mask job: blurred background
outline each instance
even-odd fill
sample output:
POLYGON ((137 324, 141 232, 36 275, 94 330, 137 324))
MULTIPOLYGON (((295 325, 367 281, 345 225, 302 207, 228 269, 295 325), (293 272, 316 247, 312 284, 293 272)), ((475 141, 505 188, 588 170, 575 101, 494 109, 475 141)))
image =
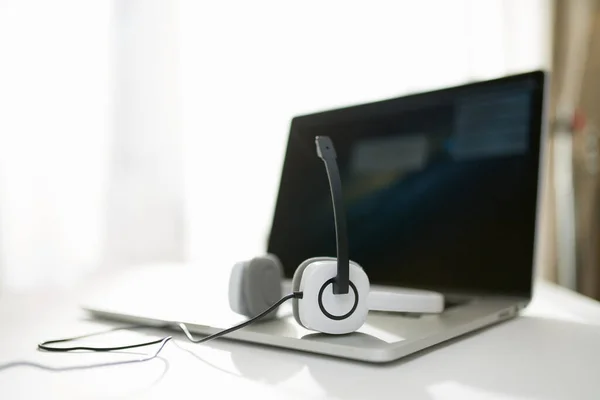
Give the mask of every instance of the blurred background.
POLYGON ((73 0, 0 0, 0 288, 29 288, 44 285, 75 285, 85 275, 139 264, 165 262, 193 262, 204 268, 215 267, 202 261, 223 255, 226 264, 263 251, 271 218, 290 121, 294 115, 544 68, 552 72, 551 100, 547 125, 549 129, 538 275, 592 297, 600 298, 600 226, 597 167, 600 105, 600 7, 597 0, 563 1, 537 0, 312 1, 184 1, 134 0, 85 2, 73 0), (226 248, 233 240, 240 245, 226 248))

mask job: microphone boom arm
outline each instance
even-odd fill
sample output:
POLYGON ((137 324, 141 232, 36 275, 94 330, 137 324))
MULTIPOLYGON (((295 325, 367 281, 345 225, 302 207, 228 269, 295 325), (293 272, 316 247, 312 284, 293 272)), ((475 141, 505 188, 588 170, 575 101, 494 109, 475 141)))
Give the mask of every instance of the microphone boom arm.
POLYGON ((345 206, 344 205, 341 179, 336 159, 336 151, 330 138, 326 136, 317 136, 315 139, 318 156, 323 160, 328 177, 332 201, 335 224, 337 251, 337 274, 333 286, 333 294, 347 294, 349 291, 349 256, 345 206))

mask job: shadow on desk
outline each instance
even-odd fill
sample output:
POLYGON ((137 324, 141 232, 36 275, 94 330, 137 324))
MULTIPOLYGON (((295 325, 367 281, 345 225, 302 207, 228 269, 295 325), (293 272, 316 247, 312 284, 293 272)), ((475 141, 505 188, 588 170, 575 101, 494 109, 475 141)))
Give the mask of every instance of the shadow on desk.
MULTIPOLYGON (((600 326, 530 317, 522 317, 446 343, 395 362, 381 365, 364 363, 296 352, 230 342, 225 346, 215 341, 211 346, 229 352, 238 376, 284 388, 290 379, 305 370, 319 386, 319 393, 338 398, 361 399, 384 396, 401 396, 409 399, 502 397, 559 399, 566 398, 594 398, 600 391, 600 381, 597 374, 600 369, 600 326)), ((295 384, 290 390, 299 390, 295 384)))

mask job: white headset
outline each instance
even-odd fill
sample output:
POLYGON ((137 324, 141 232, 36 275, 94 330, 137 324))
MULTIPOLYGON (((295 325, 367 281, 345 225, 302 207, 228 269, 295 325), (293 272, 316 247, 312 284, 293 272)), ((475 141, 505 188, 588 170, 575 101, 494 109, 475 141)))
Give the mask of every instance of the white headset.
MULTIPOLYGON (((371 291, 369 278, 361 266, 349 259, 348 242, 341 180, 336 160, 336 153, 332 141, 327 136, 318 136, 315 140, 318 155, 324 162, 330 185, 335 223, 337 247, 337 258, 327 257, 317 257, 306 260, 299 265, 294 274, 292 282, 293 315, 298 324, 307 329, 328 334, 346 334, 356 331, 365 323, 369 310, 408 313, 441 313, 444 308, 444 299, 442 294, 436 292, 411 289, 395 289, 383 291, 371 291)), ((283 266, 275 255, 267 255, 236 263, 231 272, 229 284, 229 303, 232 311, 250 318, 255 318, 282 299, 283 266)), ((267 316, 274 317, 277 312, 272 312, 267 316)))
MULTIPOLYGON (((296 269, 292 282, 293 293, 282 297, 283 268, 277 257, 269 254, 236 264, 232 270, 229 283, 229 302, 232 310, 250 318, 242 323, 198 339, 194 338, 184 323, 166 323, 165 328, 177 326, 192 343, 203 343, 221 337, 246 326, 261 318, 276 316, 276 309, 287 300, 293 299, 293 313, 297 322, 306 329, 329 334, 344 334, 356 331, 365 323, 369 310, 424 313, 440 313, 444 307, 444 300, 441 294, 434 292, 406 289, 382 292, 370 291, 370 282, 362 267, 349 259, 342 190, 333 142, 327 137, 316 137, 317 154, 324 162, 328 174, 333 204, 337 244, 337 258, 327 257, 309 258, 296 269)), ((83 350, 107 352, 160 344, 154 355, 140 360, 144 361, 156 358, 171 336, 145 342, 109 347, 92 347, 86 346, 56 347, 52 344, 68 342, 100 334, 94 333, 86 335, 46 341, 38 344, 38 349, 55 352, 67 352, 83 350)), ((137 325, 131 328, 147 327, 145 325, 137 325)), ((129 329, 125 327, 110 330, 129 329)))

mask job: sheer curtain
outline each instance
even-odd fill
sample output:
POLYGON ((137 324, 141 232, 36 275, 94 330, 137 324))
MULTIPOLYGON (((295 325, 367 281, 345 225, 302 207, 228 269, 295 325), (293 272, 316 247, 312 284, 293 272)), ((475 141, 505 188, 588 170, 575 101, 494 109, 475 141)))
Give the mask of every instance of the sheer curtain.
POLYGON ((83 2, 75 0, 2 0, 0 7, 0 284, 20 287, 55 282, 66 283, 94 267, 100 257, 104 218, 105 191, 110 134, 111 89, 110 24, 113 6, 108 2, 83 2))
POLYGON ((227 271, 233 261, 263 251, 274 202, 290 119, 297 114, 368 101, 548 66, 549 57, 550 1, 534 0, 315 1, 225 1, 215 2, 144 0, 101 2, 22 0, 0 0, 0 249, 0 283, 19 286, 72 281, 89 271, 133 264, 169 261, 190 261, 202 268, 227 271))
POLYGON ((159 0, 144 0, 85 2, 74 0, 0 0, 0 225, 0 285, 21 288, 50 284, 73 285, 87 273, 135 264, 166 261, 182 261, 184 253, 182 170, 182 148, 178 123, 177 46, 175 20, 175 3, 159 0))
POLYGON ((542 0, 513 1, 486 0, 363 2, 306 0, 301 2, 262 1, 246 2, 204 2, 182 1, 179 8, 182 106, 187 216, 189 222, 188 257, 206 268, 228 268, 231 262, 264 251, 290 120, 294 115, 324 109, 391 97, 413 92, 501 76, 547 66, 550 58, 550 3, 542 0), (204 263, 205 259, 218 260, 218 265, 204 263))

